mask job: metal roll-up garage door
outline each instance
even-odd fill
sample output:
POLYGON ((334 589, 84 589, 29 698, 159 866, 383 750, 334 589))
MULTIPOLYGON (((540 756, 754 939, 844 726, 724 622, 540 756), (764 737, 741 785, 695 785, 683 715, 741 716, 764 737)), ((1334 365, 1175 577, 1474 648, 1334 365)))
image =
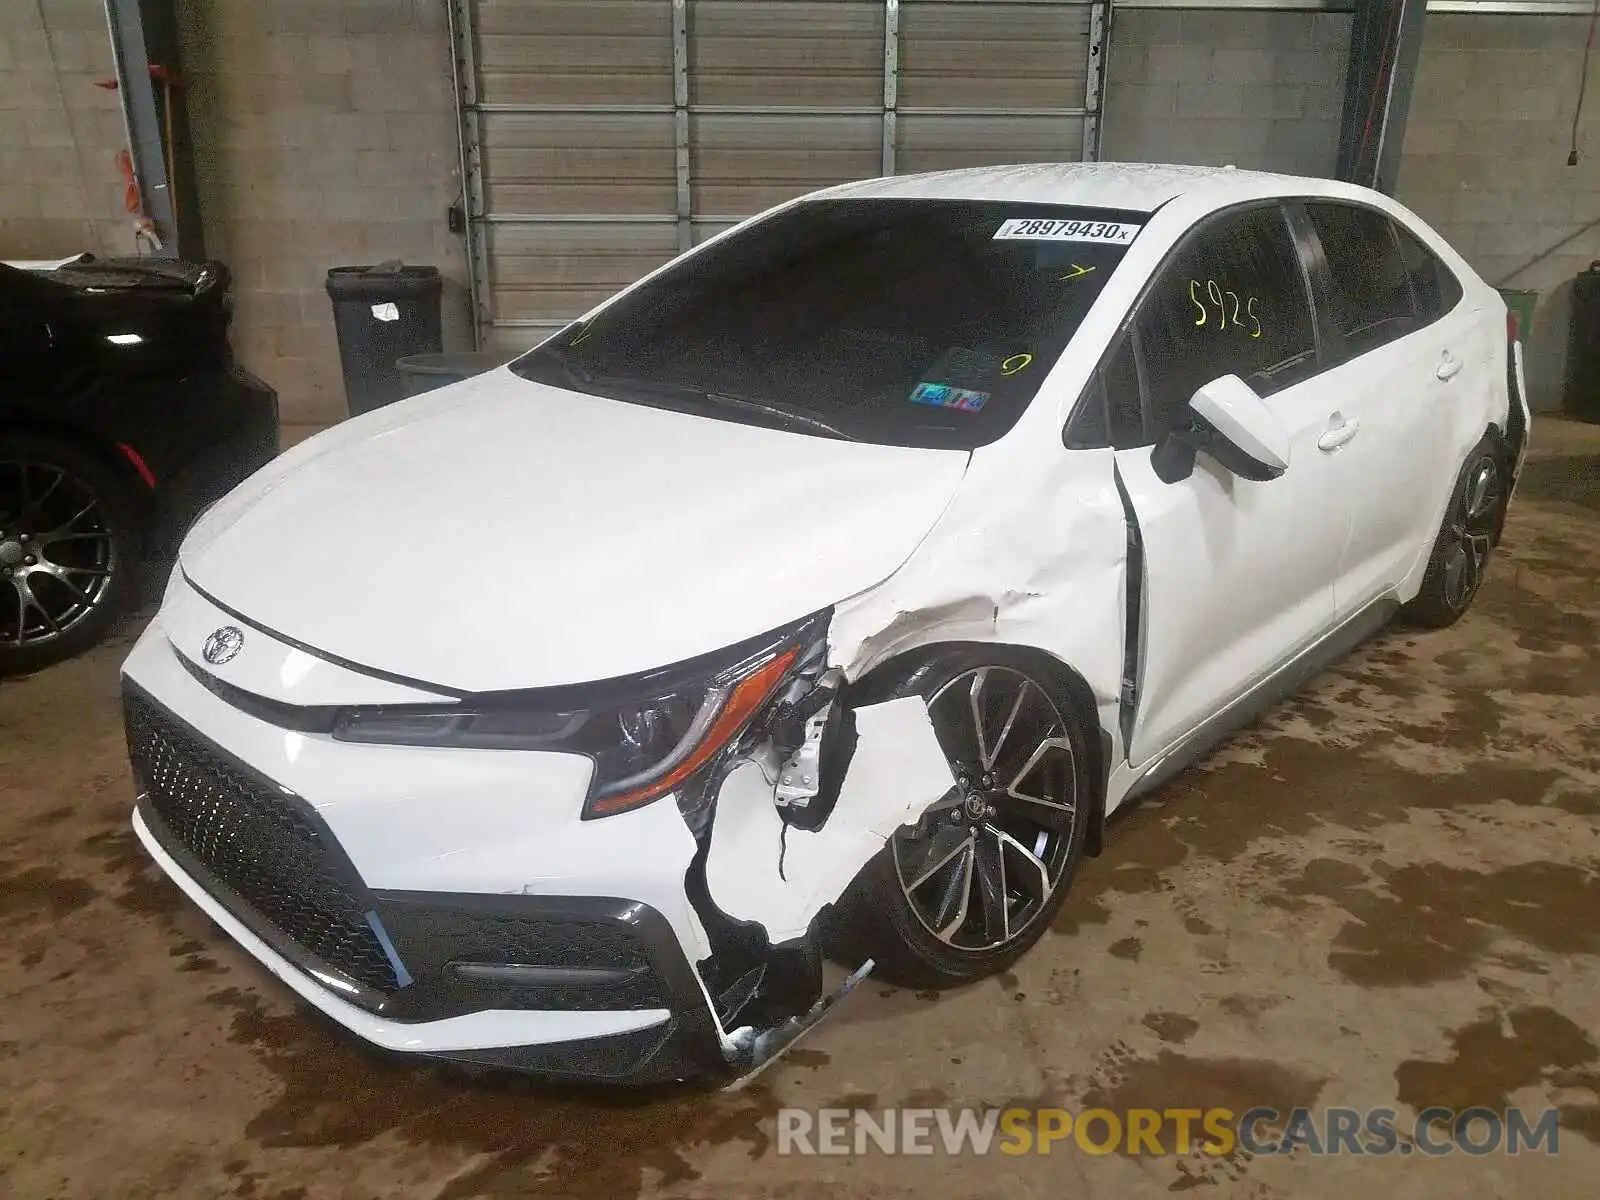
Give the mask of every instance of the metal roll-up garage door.
POLYGON ((620 287, 716 231, 784 199, 832 183, 878 175, 1007 162, 1068 161, 1097 156, 1106 0, 451 0, 476 330, 481 346, 509 352, 532 344, 620 287))

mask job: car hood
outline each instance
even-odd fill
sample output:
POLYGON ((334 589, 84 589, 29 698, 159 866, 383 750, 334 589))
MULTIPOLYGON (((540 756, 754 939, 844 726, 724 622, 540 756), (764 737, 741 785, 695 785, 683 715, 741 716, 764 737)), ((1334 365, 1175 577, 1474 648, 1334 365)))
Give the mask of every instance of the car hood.
POLYGON ((852 443, 639 406, 524 381, 503 368, 344 423, 284 454, 209 511, 188 534, 180 560, 190 582, 252 623, 328 655, 378 671, 468 692, 547 686, 598 680, 659 667, 752 637, 869 588, 898 569, 944 511, 967 468, 968 453, 852 443))

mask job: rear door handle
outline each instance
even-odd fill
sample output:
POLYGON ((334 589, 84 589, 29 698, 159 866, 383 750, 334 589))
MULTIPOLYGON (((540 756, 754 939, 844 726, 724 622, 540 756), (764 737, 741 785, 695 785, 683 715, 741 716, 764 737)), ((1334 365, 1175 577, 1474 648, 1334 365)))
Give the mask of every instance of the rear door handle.
POLYGON ((1324 451, 1334 451, 1353 438, 1359 430, 1359 422, 1355 420, 1347 420, 1334 413, 1333 419, 1342 422, 1330 428, 1317 439, 1317 447, 1324 451))
POLYGON ((1462 360, 1453 357, 1447 350, 1436 369, 1436 377, 1443 382, 1451 379, 1461 370, 1463 365, 1462 360))

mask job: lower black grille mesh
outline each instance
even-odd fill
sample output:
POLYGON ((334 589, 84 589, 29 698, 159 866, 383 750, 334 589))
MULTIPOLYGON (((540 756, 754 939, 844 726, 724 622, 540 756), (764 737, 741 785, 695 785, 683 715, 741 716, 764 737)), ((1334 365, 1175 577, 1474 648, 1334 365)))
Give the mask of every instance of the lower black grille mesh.
MULTIPOLYGON (((386 993, 398 986, 389 959, 366 918, 367 904, 356 889, 341 879, 323 834, 307 815, 265 781, 250 777, 137 694, 123 698, 130 758, 153 809, 167 830, 207 872, 238 895, 260 920, 264 920, 317 960, 369 988, 386 993)), ((237 913, 249 925, 251 914, 237 913)))
POLYGON ((471 991, 485 1006, 510 1009, 591 1010, 625 1010, 667 1006, 668 1000, 643 943, 624 925, 615 921, 585 920, 577 916, 547 917, 470 910, 446 905, 394 905, 384 909, 385 926, 397 945, 404 948, 407 967, 420 976, 445 971, 450 963, 515 964, 613 972, 615 977, 562 984, 542 983, 536 986, 499 986, 475 982, 471 991))

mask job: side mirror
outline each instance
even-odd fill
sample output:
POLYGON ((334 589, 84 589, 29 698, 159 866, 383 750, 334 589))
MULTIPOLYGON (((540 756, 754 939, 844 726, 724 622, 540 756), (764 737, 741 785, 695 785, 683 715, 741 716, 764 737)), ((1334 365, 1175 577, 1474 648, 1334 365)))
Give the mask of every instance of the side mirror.
POLYGON ((1164 482, 1176 482, 1192 474, 1196 453, 1203 450, 1227 471, 1244 479, 1261 482, 1279 478, 1287 468, 1290 456, 1289 437, 1280 420, 1254 391, 1237 376, 1229 374, 1200 387, 1186 407, 1192 419, 1188 428, 1174 428, 1159 441, 1152 454, 1152 467, 1164 482))

